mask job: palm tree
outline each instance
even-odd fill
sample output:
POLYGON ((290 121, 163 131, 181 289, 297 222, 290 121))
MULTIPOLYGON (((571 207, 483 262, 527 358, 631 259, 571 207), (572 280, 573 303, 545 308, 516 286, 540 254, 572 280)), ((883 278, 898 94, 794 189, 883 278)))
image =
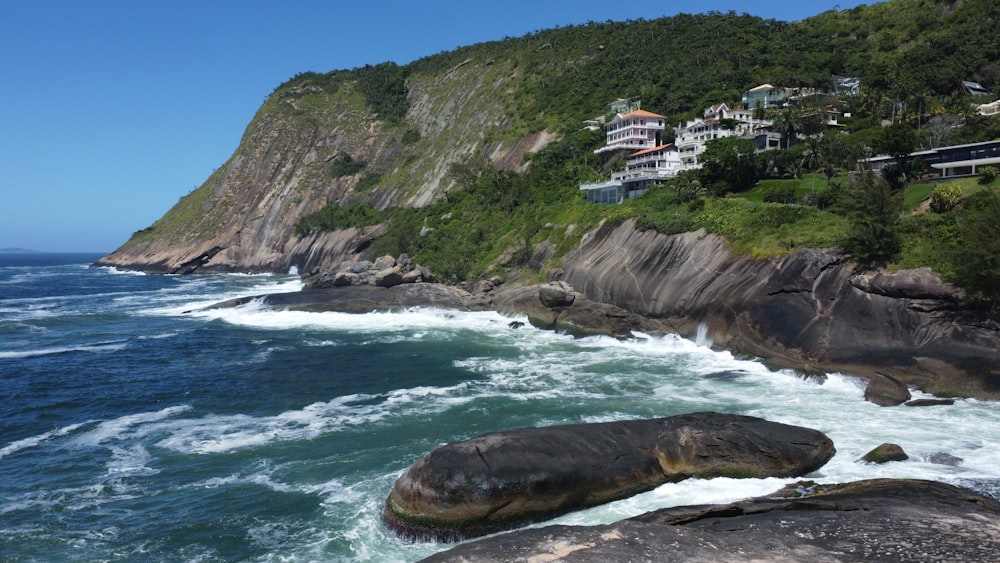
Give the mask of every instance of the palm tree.
POLYGON ((773 122, 775 129, 782 134, 783 148, 788 149, 791 145, 791 140, 797 137, 798 132, 803 128, 803 123, 801 115, 797 108, 791 107, 786 107, 779 111, 775 116, 773 122))

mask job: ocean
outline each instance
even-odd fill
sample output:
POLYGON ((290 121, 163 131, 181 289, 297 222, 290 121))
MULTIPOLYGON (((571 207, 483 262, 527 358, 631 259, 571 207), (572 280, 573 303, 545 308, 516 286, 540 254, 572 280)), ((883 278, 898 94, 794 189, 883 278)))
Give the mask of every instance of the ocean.
MULTIPOLYGON (((495 313, 420 309, 363 315, 270 311, 253 302, 237 308, 205 311, 204 306, 233 297, 300 290, 298 275, 148 275, 91 267, 98 254, 0 254, 0 561, 415 561, 450 546, 399 540, 380 523, 381 507, 396 478, 421 456, 439 446, 487 432, 522 427, 667 416, 698 411, 738 413, 819 429, 835 440, 837 455, 809 479, 830 483, 882 477, 935 479, 1000 496, 1000 404, 961 398, 953 406, 881 408, 863 400, 863 383, 849 374, 830 373, 823 381, 714 349, 705 336, 692 340, 672 335, 636 334, 628 339, 572 336, 508 324, 526 318, 495 313), (911 459, 878 466, 855 461, 885 441, 900 444, 911 459)), ((732 501, 775 491, 789 480, 720 478, 668 484, 636 497, 564 516, 555 522, 579 525, 605 523, 668 506, 732 501)))

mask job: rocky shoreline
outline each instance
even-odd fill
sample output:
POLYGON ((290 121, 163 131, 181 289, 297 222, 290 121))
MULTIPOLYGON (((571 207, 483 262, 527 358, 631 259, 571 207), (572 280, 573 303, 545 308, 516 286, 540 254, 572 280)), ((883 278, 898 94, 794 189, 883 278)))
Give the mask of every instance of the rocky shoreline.
POLYGON ((795 483, 771 495, 723 505, 670 507, 611 524, 596 526, 552 526, 522 530, 462 544, 424 559, 427 563, 559 561, 569 563, 603 563, 609 561, 681 561, 714 563, 720 561, 849 562, 995 561, 1000 560, 1000 502, 947 484, 917 480, 883 479, 843 484, 823 485, 812 482, 795 483))
POLYGON ((332 267, 314 268, 302 274, 307 288, 297 295, 264 296, 263 300, 278 308, 356 312, 418 306, 526 314, 535 326, 577 334, 606 334, 627 338, 633 331, 674 333, 692 338, 701 328, 716 346, 807 374, 836 371, 872 380, 886 375, 906 386, 941 395, 1000 400, 1000 324, 992 311, 964 303, 961 291, 940 281, 931 270, 861 271, 844 255, 832 249, 800 249, 788 255, 764 259, 731 256, 722 239, 701 231, 669 236, 636 229, 633 220, 588 232, 579 247, 564 257, 560 267, 546 272, 547 282, 539 284, 493 278, 457 287, 436 283, 432 274, 405 256, 343 261, 332 267))
MULTIPOLYGON (((253 299, 276 309, 362 313, 411 307, 431 307, 469 311, 492 310, 526 315, 534 326, 576 334, 629 335, 633 332, 672 332, 691 337, 700 323, 717 345, 808 374, 834 370, 869 379, 866 400, 887 407, 948 405, 948 399, 912 402, 909 389, 987 399, 1000 399, 1000 331, 989 315, 963 305, 956 290, 940 283, 929 271, 858 273, 833 251, 802 251, 773 260, 732 259, 711 236, 688 233, 672 237, 638 232, 626 225, 594 233, 539 285, 495 278, 460 287, 443 285, 405 258, 342 264, 354 277, 331 270, 308 272, 303 291, 235 299, 215 307, 237 306, 253 299), (624 244, 618 237, 648 239, 624 244)), ((582 561, 683 559, 692 561, 743 560, 828 561, 891 560, 993 560, 1000 554, 999 503, 957 487, 920 481, 886 480, 832 485, 801 484, 783 493, 730 505, 666 509, 606 526, 528 528, 459 545, 427 561, 582 561)), ((499 531, 588 505, 584 503, 560 504, 542 495, 539 506, 517 517, 478 521, 462 533, 447 522, 443 533, 414 501, 435 497, 434 488, 401 478, 404 490, 391 492, 385 511, 387 523, 407 536, 454 540, 499 531)), ((489 469, 473 482, 486 483, 498 478, 481 446, 472 460, 489 469)), ((505 498, 486 512, 506 516, 505 507, 526 503, 505 498)), ((864 462, 891 461, 884 444, 864 462)), ((635 493, 626 487, 603 496, 618 498, 635 493)), ((551 489, 557 497, 572 489, 556 486, 551 489)), ((450 505, 437 499, 424 505, 450 505)), ((449 463, 444 473, 459 470, 449 463)))

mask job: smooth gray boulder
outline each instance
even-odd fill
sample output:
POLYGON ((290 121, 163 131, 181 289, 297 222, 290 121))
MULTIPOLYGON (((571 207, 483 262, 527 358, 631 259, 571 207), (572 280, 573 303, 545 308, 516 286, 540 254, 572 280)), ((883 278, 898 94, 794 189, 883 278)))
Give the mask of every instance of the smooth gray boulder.
POLYGON ((492 433, 440 447, 415 463, 396 482, 387 499, 383 515, 385 522, 403 537, 451 541, 475 537, 551 518, 568 512, 635 495, 665 483, 693 477, 789 477, 807 474, 823 466, 836 453, 832 441, 819 431, 746 416, 712 413, 696 413, 665 418, 523 429, 492 433))

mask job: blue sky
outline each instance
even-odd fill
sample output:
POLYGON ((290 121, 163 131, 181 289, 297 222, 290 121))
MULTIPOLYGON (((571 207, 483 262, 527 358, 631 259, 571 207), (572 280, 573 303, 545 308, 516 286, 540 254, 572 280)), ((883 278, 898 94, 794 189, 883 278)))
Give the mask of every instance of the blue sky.
POLYGON ((137 230, 148 226, 228 159, 258 107, 275 87, 301 71, 323 72, 391 61, 401 64, 464 45, 522 35, 541 29, 583 23, 658 17, 715 10, 743 12, 792 22, 833 8, 846 9, 869 2, 846 0, 793 0, 746 2, 723 0, 637 2, 508 0, 499 2, 385 0, 368 2, 301 0, 0 0, 0 248, 16 247, 45 251, 113 251, 137 230))

